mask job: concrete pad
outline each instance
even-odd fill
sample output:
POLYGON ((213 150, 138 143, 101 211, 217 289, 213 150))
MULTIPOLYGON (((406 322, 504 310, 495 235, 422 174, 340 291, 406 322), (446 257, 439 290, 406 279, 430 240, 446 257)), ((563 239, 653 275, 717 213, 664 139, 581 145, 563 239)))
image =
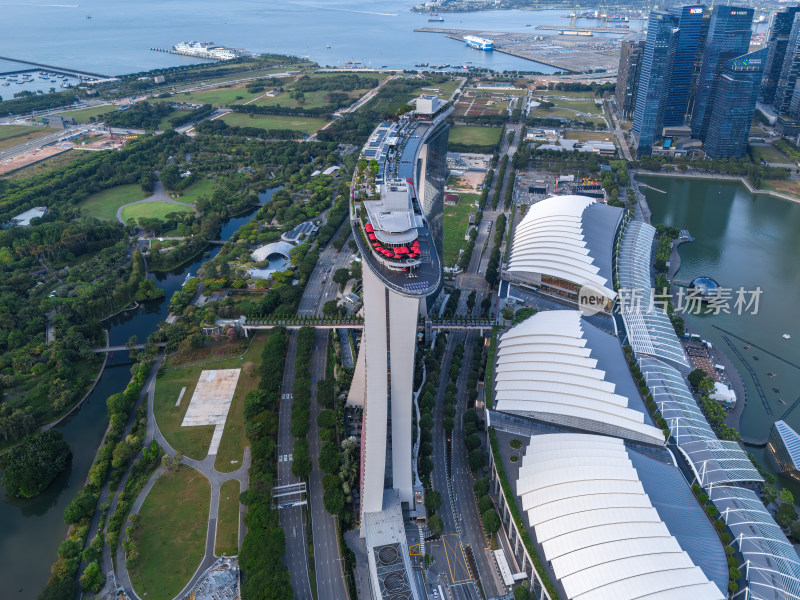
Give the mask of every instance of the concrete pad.
POLYGON ((241 369, 221 369, 217 370, 205 370, 201 372, 181 427, 214 425, 215 429, 209 451, 209 455, 216 455, 218 450, 227 417, 237 384, 241 369))

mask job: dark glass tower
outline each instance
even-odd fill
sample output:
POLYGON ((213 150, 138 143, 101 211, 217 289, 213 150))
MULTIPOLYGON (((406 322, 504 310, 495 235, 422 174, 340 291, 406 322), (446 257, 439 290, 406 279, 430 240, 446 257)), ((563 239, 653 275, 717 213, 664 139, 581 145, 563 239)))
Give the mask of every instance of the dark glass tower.
POLYGON ((800 11, 800 7, 790 7, 783 11, 774 14, 771 27, 767 46, 768 52, 764 68, 764 74, 761 89, 761 99, 764 104, 773 105, 782 68, 787 52, 787 47, 795 16, 800 11))
POLYGON ((665 106, 662 126, 682 126, 685 121, 692 83, 692 77, 703 26, 704 5, 689 5, 689 6, 675 7, 670 10, 670 14, 678 19, 678 31, 674 33, 676 37, 672 46, 672 53, 667 62, 665 106))
POLYGON ((646 39, 633 122, 633 131, 637 139, 637 155, 650 155, 654 141, 660 137, 663 124, 667 77, 669 59, 677 39, 675 34, 679 21, 678 17, 664 12, 651 11, 648 22, 648 30, 646 39))
POLYGON ((741 56, 727 62, 720 73, 715 100, 710 116, 708 131, 704 144, 706 155, 712 158, 740 158, 746 154, 748 142, 748 138, 763 75, 763 71, 768 53, 767 48, 741 56))
POLYGON ((634 41, 623 41, 621 47, 620 58, 615 96, 619 112, 623 119, 632 120, 636 103, 636 98, 641 71, 642 57, 645 43, 644 39, 634 41))
POLYGON ((797 81, 800 76, 800 18, 795 15, 785 49, 783 62, 776 88, 773 102, 773 106, 780 116, 796 119, 797 115, 791 114, 792 99, 797 88, 797 81))
POLYGON ((716 5, 713 10, 706 40, 692 115, 691 126, 693 136, 705 140, 708 131, 711 116, 715 103, 716 92, 721 73, 729 61, 747 53, 750 44, 753 15, 753 9, 732 6, 716 5))

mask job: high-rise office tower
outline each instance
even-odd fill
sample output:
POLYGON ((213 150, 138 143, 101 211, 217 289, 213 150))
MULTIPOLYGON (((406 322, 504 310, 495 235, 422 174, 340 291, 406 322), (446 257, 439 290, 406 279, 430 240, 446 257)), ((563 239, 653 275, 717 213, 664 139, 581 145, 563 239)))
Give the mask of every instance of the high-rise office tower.
POLYGON ((800 11, 800 7, 790 7, 782 11, 774 14, 767 44, 768 52, 764 67, 764 72, 760 94, 762 102, 767 105, 773 105, 778 84, 787 50, 789 39, 796 14, 800 11))
POLYGON ((797 81, 800 76, 800 18, 798 13, 794 17, 784 54, 784 59, 776 86, 773 102, 773 106, 780 116, 796 119, 798 114, 792 114, 792 100, 797 87, 797 81))
POLYGON ((629 120, 633 118, 636 101, 636 95, 640 78, 642 57, 645 44, 644 40, 622 41, 615 96, 618 109, 622 118, 629 120))
POLYGON ((418 313, 427 311, 427 299, 439 291, 442 283, 441 247, 442 243, 443 193, 446 175, 446 155, 449 129, 445 121, 451 110, 435 96, 422 96, 417 101, 417 110, 402 117, 398 123, 383 123, 373 132, 361 155, 370 162, 362 161, 353 179, 351 211, 351 227, 362 258, 364 330, 348 402, 363 407, 361 474, 361 515, 383 511, 384 490, 396 490, 400 501, 413 504, 412 439, 412 394, 418 313))
POLYGON ((691 126, 693 136, 705 140, 708 131, 710 119, 716 99, 717 86, 722 71, 730 60, 746 54, 749 48, 754 9, 723 5, 716 5, 713 10, 708 30, 692 113, 691 126))
POLYGON ((677 41, 676 32, 680 18, 668 13, 651 11, 648 22, 648 29, 643 56, 632 128, 636 138, 637 154, 642 155, 649 155, 652 150, 653 142, 660 137, 663 124, 667 76, 667 72, 671 55, 674 55, 674 46, 677 41))
POLYGON ((674 34, 676 38, 672 46, 672 53, 666 64, 666 77, 663 116, 663 126, 679 126, 684 125, 691 92, 692 78, 699 44, 702 34, 704 18, 704 5, 689 5, 672 8, 669 13, 678 18, 678 29, 674 34))
POLYGON ((768 54, 768 49, 763 48, 728 61, 723 67, 717 85, 716 97, 710 114, 708 131, 704 143, 705 154, 712 158, 740 158, 746 154, 749 133, 762 80, 764 67, 768 54))

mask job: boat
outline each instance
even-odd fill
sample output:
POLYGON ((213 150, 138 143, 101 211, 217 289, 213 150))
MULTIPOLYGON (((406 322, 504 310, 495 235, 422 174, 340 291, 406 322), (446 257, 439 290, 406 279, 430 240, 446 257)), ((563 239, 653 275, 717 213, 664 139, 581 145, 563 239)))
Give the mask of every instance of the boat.
POLYGON ((787 340, 791 339, 791 335, 787 333, 784 333, 782 336, 783 338, 787 340))
POLYGON ((480 50, 489 51, 493 50, 493 40, 485 38, 474 36, 469 35, 462 38, 468 46, 475 48, 480 50))
POLYGON ((182 287, 186 285, 192 277, 192 276, 191 272, 187 272, 186 277, 182 285, 182 287))
POLYGON ((781 391, 777 388, 774 387, 772 388, 773 392, 778 393, 781 391))
POLYGON ((773 377, 777 375, 775 374, 777 373, 769 372, 766 374, 770 377, 773 377))
POLYGON ((744 344, 743 349, 748 350, 752 347, 749 345, 745 345, 744 344))
POLYGON ((331 44, 330 43, 326 43, 326 48, 329 49, 331 48, 331 44))
POLYGON ((778 402, 778 404, 784 405, 788 404, 786 402, 781 399, 779 399, 778 402))
POLYGON ((529 24, 526 24, 525 27, 530 27, 533 25, 529 24))
POLYGON ((759 356, 757 355, 753 355, 753 359, 756 360, 760 360, 759 356))

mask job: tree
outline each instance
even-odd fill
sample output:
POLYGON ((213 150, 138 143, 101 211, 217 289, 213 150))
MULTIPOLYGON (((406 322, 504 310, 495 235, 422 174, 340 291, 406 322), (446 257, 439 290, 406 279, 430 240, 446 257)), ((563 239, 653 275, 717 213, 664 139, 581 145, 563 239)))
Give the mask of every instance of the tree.
POLYGON ((480 440, 477 435, 474 433, 466 437, 465 442, 468 451, 471 451, 477 448, 480 448, 481 444, 480 440))
POLYGON ((325 442, 322 446, 318 459, 319 468, 326 473, 335 473, 338 471, 340 464, 340 453, 335 443, 331 442, 325 442))
POLYGON ((530 600, 531 596, 530 592, 522 585, 518 585, 514 590, 514 595, 513 593, 514 600, 530 600))
POLYGON ((132 452, 131 447, 123 441, 118 442, 113 451, 111 464, 114 469, 118 469, 126 465, 130 459, 132 452))
POLYGON ((339 515, 344 508, 345 504, 345 497, 340 485, 333 488, 324 490, 323 501, 326 511, 333 515, 339 515))
POLYGON ((439 516, 434 514, 429 518, 428 522, 428 526, 431 532, 434 537, 438 537, 442 533, 444 525, 442 520, 439 516))
POLYGON ((476 480, 473 487, 473 491, 476 497, 481 497, 488 494, 489 486, 486 478, 482 477, 476 480))
POLYGON ((97 562, 91 562, 86 568, 80 579, 80 584, 83 590, 97 592, 102 588, 105 582, 105 578, 97 562))
POLYGON ((476 471, 482 467, 485 463, 485 455, 481 449, 475 449, 470 452, 468 456, 468 462, 469 466, 472 471, 476 471))
POLYGON ((305 478, 310 474, 312 467, 310 458, 308 452, 308 444, 307 439, 303 438, 295 441, 293 453, 292 473, 297 477, 301 479, 305 478))
POLYGON ((430 513, 434 513, 441 507, 442 501, 441 495, 439 491, 435 490, 428 490, 425 495, 425 504, 426 508, 430 513))
POLYGON ((334 316, 338 314, 339 310, 338 301, 334 299, 335 300, 330 300, 325 302, 323 306, 323 314, 327 316, 334 316))
POLYGON ((493 508, 493 504, 491 499, 487 494, 479 498, 478 505, 478 511, 482 514, 489 510, 489 509, 493 508))
POLYGON ((80 494, 73 499, 65 509, 64 514, 64 520, 66 524, 74 524, 91 515, 95 507, 98 498, 88 488, 83 488, 80 494))
POLYGON ((698 368, 689 373, 688 378, 689 383, 691 384, 693 388, 698 388, 701 382, 707 375, 705 371, 698 368))
POLYGON ((11 496, 23 498, 32 498, 45 490, 56 477, 66 468, 72 453, 61 432, 53 429, 43 432, 37 432, 29 436, 18 446, 14 448, 0 458, 1 482, 11 496))
POLYGON ((344 286, 350 278, 350 273, 349 269, 345 268, 340 268, 335 271, 332 277, 333 281, 341 286, 344 286))
POLYGON ((494 508, 488 510, 482 514, 482 519, 484 527, 487 533, 492 537, 499 529, 501 524, 499 516, 494 508))
POLYGON ((790 525, 790 532, 792 537, 796 540, 800 540, 800 521, 793 521, 790 525))
POLYGON ((78 586, 73 576, 61 578, 53 578, 48 582, 46 587, 39 595, 37 600, 73 600, 76 596, 78 592, 78 586))

